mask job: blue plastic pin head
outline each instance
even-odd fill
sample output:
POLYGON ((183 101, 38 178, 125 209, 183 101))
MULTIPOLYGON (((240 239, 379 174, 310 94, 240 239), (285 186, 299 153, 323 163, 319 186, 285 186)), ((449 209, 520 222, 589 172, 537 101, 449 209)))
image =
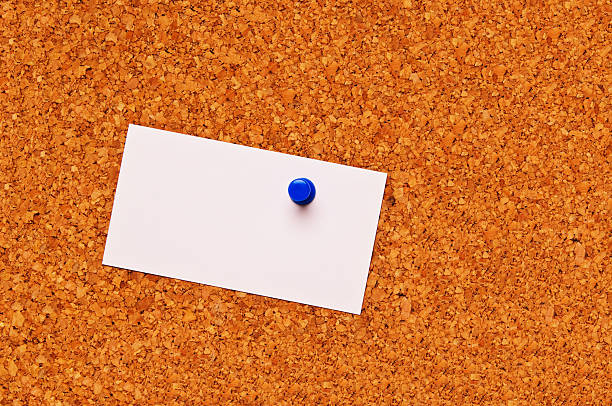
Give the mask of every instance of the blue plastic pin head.
POLYGON ((305 178, 299 178, 292 181, 289 185, 288 189, 289 195, 292 201, 299 205, 306 205, 313 201, 316 193, 315 187, 313 183, 309 179, 305 178))

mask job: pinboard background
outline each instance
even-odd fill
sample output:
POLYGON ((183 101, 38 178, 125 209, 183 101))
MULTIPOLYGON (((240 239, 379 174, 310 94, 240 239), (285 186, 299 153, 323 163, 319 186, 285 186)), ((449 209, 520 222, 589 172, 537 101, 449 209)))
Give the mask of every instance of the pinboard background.
POLYGON ((611 404, 612 196, 610 99, 611 57, 610 3, 603 1, 256 1, 7 1, 0 3, 0 404, 137 404, 501 404, 611 404), (381 171, 389 174, 363 308, 359 316, 102 266, 101 260, 128 123, 138 124, 381 171))

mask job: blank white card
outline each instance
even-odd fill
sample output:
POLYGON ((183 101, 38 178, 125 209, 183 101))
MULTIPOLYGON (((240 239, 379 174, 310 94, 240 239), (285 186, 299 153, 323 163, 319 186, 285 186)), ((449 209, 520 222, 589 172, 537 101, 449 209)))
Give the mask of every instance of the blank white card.
POLYGON ((134 125, 129 125, 102 264, 358 314, 361 310, 387 174, 378 172, 186 135, 134 125), (316 187, 316 199, 306 206, 296 205, 288 196, 288 185, 294 178, 309 178, 316 187))

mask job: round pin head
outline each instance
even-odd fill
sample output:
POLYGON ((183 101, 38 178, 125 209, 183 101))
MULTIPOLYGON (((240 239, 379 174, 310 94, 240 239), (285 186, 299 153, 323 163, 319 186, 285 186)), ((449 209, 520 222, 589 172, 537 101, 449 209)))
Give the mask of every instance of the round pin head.
POLYGON ((306 178, 299 178, 292 181, 289 185, 288 189, 289 195, 292 201, 299 205, 306 205, 310 203, 314 199, 316 191, 313 182, 306 178))

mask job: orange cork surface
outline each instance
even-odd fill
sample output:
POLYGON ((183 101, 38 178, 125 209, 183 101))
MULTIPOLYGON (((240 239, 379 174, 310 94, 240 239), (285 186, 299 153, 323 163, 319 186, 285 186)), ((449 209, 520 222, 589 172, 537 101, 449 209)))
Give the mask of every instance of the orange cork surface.
POLYGON ((427 405, 431 404, 554 405, 612 405, 611 301, 612 263, 611 5, 605 1, 297 1, 45 1, 4 1, 0 10, 0 405, 156 404, 163 405, 427 405), (102 266, 101 262, 128 123, 137 124, 371 169, 389 173, 362 314, 354 315, 102 266))

